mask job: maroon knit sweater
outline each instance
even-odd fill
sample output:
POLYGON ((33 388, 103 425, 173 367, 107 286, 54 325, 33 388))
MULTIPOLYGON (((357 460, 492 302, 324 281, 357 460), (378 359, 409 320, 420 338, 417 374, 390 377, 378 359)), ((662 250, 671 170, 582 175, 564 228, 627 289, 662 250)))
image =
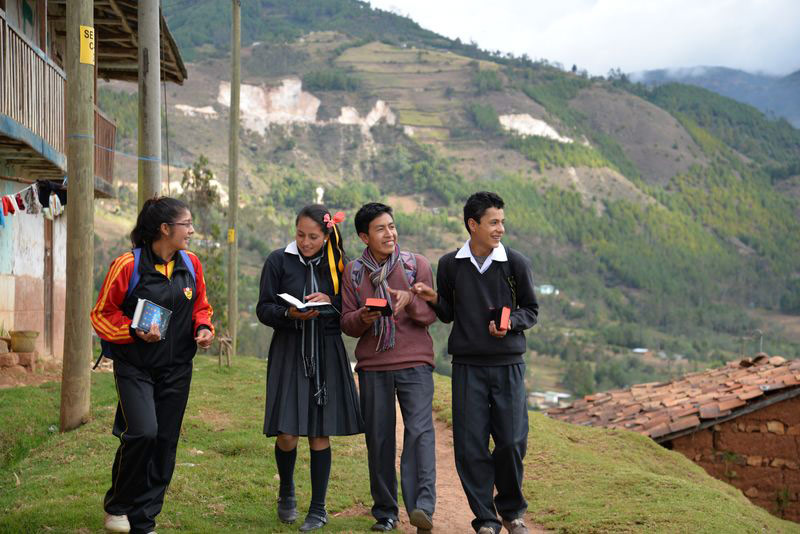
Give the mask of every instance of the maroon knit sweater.
MULTIPOLYGON (((378 337, 374 335, 372 325, 365 324, 361 319, 352 282, 351 274, 354 262, 349 262, 343 274, 341 330, 351 337, 359 338, 356 348, 357 370, 378 371, 398 370, 425 364, 434 365, 433 343, 428 331, 428 326, 436 320, 435 312, 426 302, 416 296, 405 308, 395 315, 396 325, 395 344, 392 349, 382 352, 376 352, 378 337)), ((387 278, 388 284, 391 289, 410 290, 410 285, 400 261, 387 278)), ((430 264, 426 258, 416 253, 417 269, 415 280, 433 287, 433 277, 430 264)), ((369 277, 369 271, 365 269, 358 292, 359 301, 362 307, 366 299, 377 295, 369 277)))

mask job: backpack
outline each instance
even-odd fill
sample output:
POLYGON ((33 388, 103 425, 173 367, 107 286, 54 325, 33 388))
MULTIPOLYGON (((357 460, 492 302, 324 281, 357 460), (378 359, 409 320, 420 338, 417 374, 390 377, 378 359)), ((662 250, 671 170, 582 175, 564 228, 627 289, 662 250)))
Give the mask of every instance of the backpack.
MULTIPOLYGON (((141 277, 139 271, 139 267, 141 255, 141 248, 136 248, 132 250, 134 257, 134 261, 133 270, 130 276, 125 298, 127 299, 133 292, 139 282, 141 277)), ((95 370, 104 356, 111 358, 111 351, 112 343, 108 341, 101 339, 101 353, 92 369, 95 370)), ((188 254, 185 250, 180 250, 179 252, 184 264, 189 272, 196 285, 196 273, 192 262, 188 254)))
MULTIPOLYGON (((517 309, 516 291, 516 280, 512 271, 511 260, 511 249, 508 247, 504 247, 506 248, 508 260, 503 262, 499 262, 505 278, 510 288, 512 299, 512 304, 511 309, 512 311, 517 309)), ((455 303, 455 282, 457 274, 458 263, 454 257, 451 263, 447 274, 453 285, 453 289, 452 302, 455 303)))
MULTIPOLYGON (((409 287, 413 284, 416 278, 417 268, 417 260, 415 254, 405 251, 401 251, 399 259, 407 279, 409 287)), ((360 309, 361 305, 359 295, 359 291, 365 269, 363 262, 359 259, 356 259, 350 274, 351 281, 354 288, 357 305, 360 309)))

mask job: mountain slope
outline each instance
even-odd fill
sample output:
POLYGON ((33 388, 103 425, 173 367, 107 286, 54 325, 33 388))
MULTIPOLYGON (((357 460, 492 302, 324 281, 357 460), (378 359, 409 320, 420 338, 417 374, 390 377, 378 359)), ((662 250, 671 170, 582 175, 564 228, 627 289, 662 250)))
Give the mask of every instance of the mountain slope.
MULTIPOLYGON (((251 40, 261 31, 292 30, 244 47, 240 168, 243 222, 241 231, 243 304, 254 300, 260 266, 267 252, 291 240, 295 210, 314 199, 321 186, 325 203, 352 216, 362 202, 382 199, 396 206, 402 244, 434 259, 464 242, 461 204, 470 193, 483 188, 499 191, 507 201, 507 243, 532 258, 537 283, 555 284, 560 294, 542 298, 543 327, 529 342, 532 353, 556 357, 565 367, 578 365, 592 377, 586 388, 612 380, 619 386, 634 378, 654 379, 735 356, 754 328, 766 333, 767 350, 789 356, 800 354, 800 347, 785 340, 777 323, 762 321, 752 307, 778 311, 800 287, 794 282, 800 262, 800 226, 796 179, 800 172, 800 132, 785 121, 770 119, 754 108, 698 87, 676 84, 649 87, 619 79, 583 78, 538 62, 483 51, 440 38, 405 19, 350 1, 333 2, 329 16, 315 6, 302 18, 288 0, 245 3, 251 40), (666 356, 645 364, 624 358, 628 347, 657 346, 666 356), (607 361, 622 359, 631 373, 610 373, 607 361), (378 40, 368 34, 385 27, 378 40)), ((194 44, 188 34, 212 14, 223 21, 223 2, 165 2, 170 24, 186 49, 197 53, 186 84, 166 91, 171 166, 188 167, 203 153, 221 183, 226 183, 229 75, 223 30, 194 44)), ((100 91, 100 105, 120 122, 120 148, 129 152, 135 148, 135 98, 122 93, 133 88, 114 85, 100 91)), ((264 346, 249 311, 243 311, 250 347, 264 346)), ((360 254, 360 242, 348 221, 344 229, 349 254, 360 254)), ((117 157, 117 176, 135 176, 135 160, 117 157)), ((223 227, 221 210, 209 211, 210 227, 223 227)), ((443 329, 433 329, 438 354, 444 344, 443 329)), ((560 387, 580 387, 566 379, 560 387)))
POLYGON ((766 114, 786 119, 796 127, 800 127, 800 71, 783 77, 764 74, 755 74, 735 69, 720 67, 695 67, 683 69, 664 69, 647 71, 631 74, 632 79, 649 85, 660 85, 668 83, 679 83, 698 86, 738 101, 755 107, 766 114))

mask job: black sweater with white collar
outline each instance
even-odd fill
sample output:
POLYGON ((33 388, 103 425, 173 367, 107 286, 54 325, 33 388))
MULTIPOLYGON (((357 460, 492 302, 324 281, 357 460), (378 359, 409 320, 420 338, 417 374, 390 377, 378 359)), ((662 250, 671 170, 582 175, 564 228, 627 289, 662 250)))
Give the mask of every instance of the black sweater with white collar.
POLYGON ((490 366, 522 363, 526 345, 524 331, 537 323, 538 309, 529 262, 523 255, 506 247, 508 264, 505 268, 502 261, 494 261, 483 274, 479 273, 469 258, 456 258, 456 252, 447 253, 439 261, 437 273, 438 301, 434 308, 439 319, 446 323, 454 322, 448 341, 448 352, 453 355, 453 363, 490 366), (495 338, 488 332, 493 310, 505 306, 512 307, 512 285, 516 300, 516 309, 512 309, 510 331, 502 338, 495 338))

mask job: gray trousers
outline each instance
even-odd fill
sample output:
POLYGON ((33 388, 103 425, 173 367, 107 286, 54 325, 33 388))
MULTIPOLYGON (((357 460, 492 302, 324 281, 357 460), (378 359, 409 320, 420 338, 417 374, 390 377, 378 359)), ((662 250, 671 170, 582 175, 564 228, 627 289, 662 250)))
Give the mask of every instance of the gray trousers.
POLYGON ((523 516, 528 506, 522 493, 523 461, 527 448, 528 419, 524 381, 525 365, 521 363, 501 366, 482 366, 453 364, 452 381, 452 400, 455 464, 472 512, 476 516, 471 525, 477 531, 483 526, 488 526, 499 532, 501 525, 497 515, 506 520, 513 520, 523 516), (494 440, 494 451, 489 451, 489 436, 494 440))
POLYGON ((359 383, 361 410, 364 420, 370 478, 370 487, 373 500, 372 514, 377 520, 398 517, 397 479, 395 465, 396 449, 395 436, 396 418, 395 395, 400 406, 404 425, 403 448, 400 473, 403 498, 408 513, 418 508, 433 516, 435 505, 435 436, 432 415, 433 381, 431 365, 421 365, 411 368, 389 371, 359 371, 359 383))

